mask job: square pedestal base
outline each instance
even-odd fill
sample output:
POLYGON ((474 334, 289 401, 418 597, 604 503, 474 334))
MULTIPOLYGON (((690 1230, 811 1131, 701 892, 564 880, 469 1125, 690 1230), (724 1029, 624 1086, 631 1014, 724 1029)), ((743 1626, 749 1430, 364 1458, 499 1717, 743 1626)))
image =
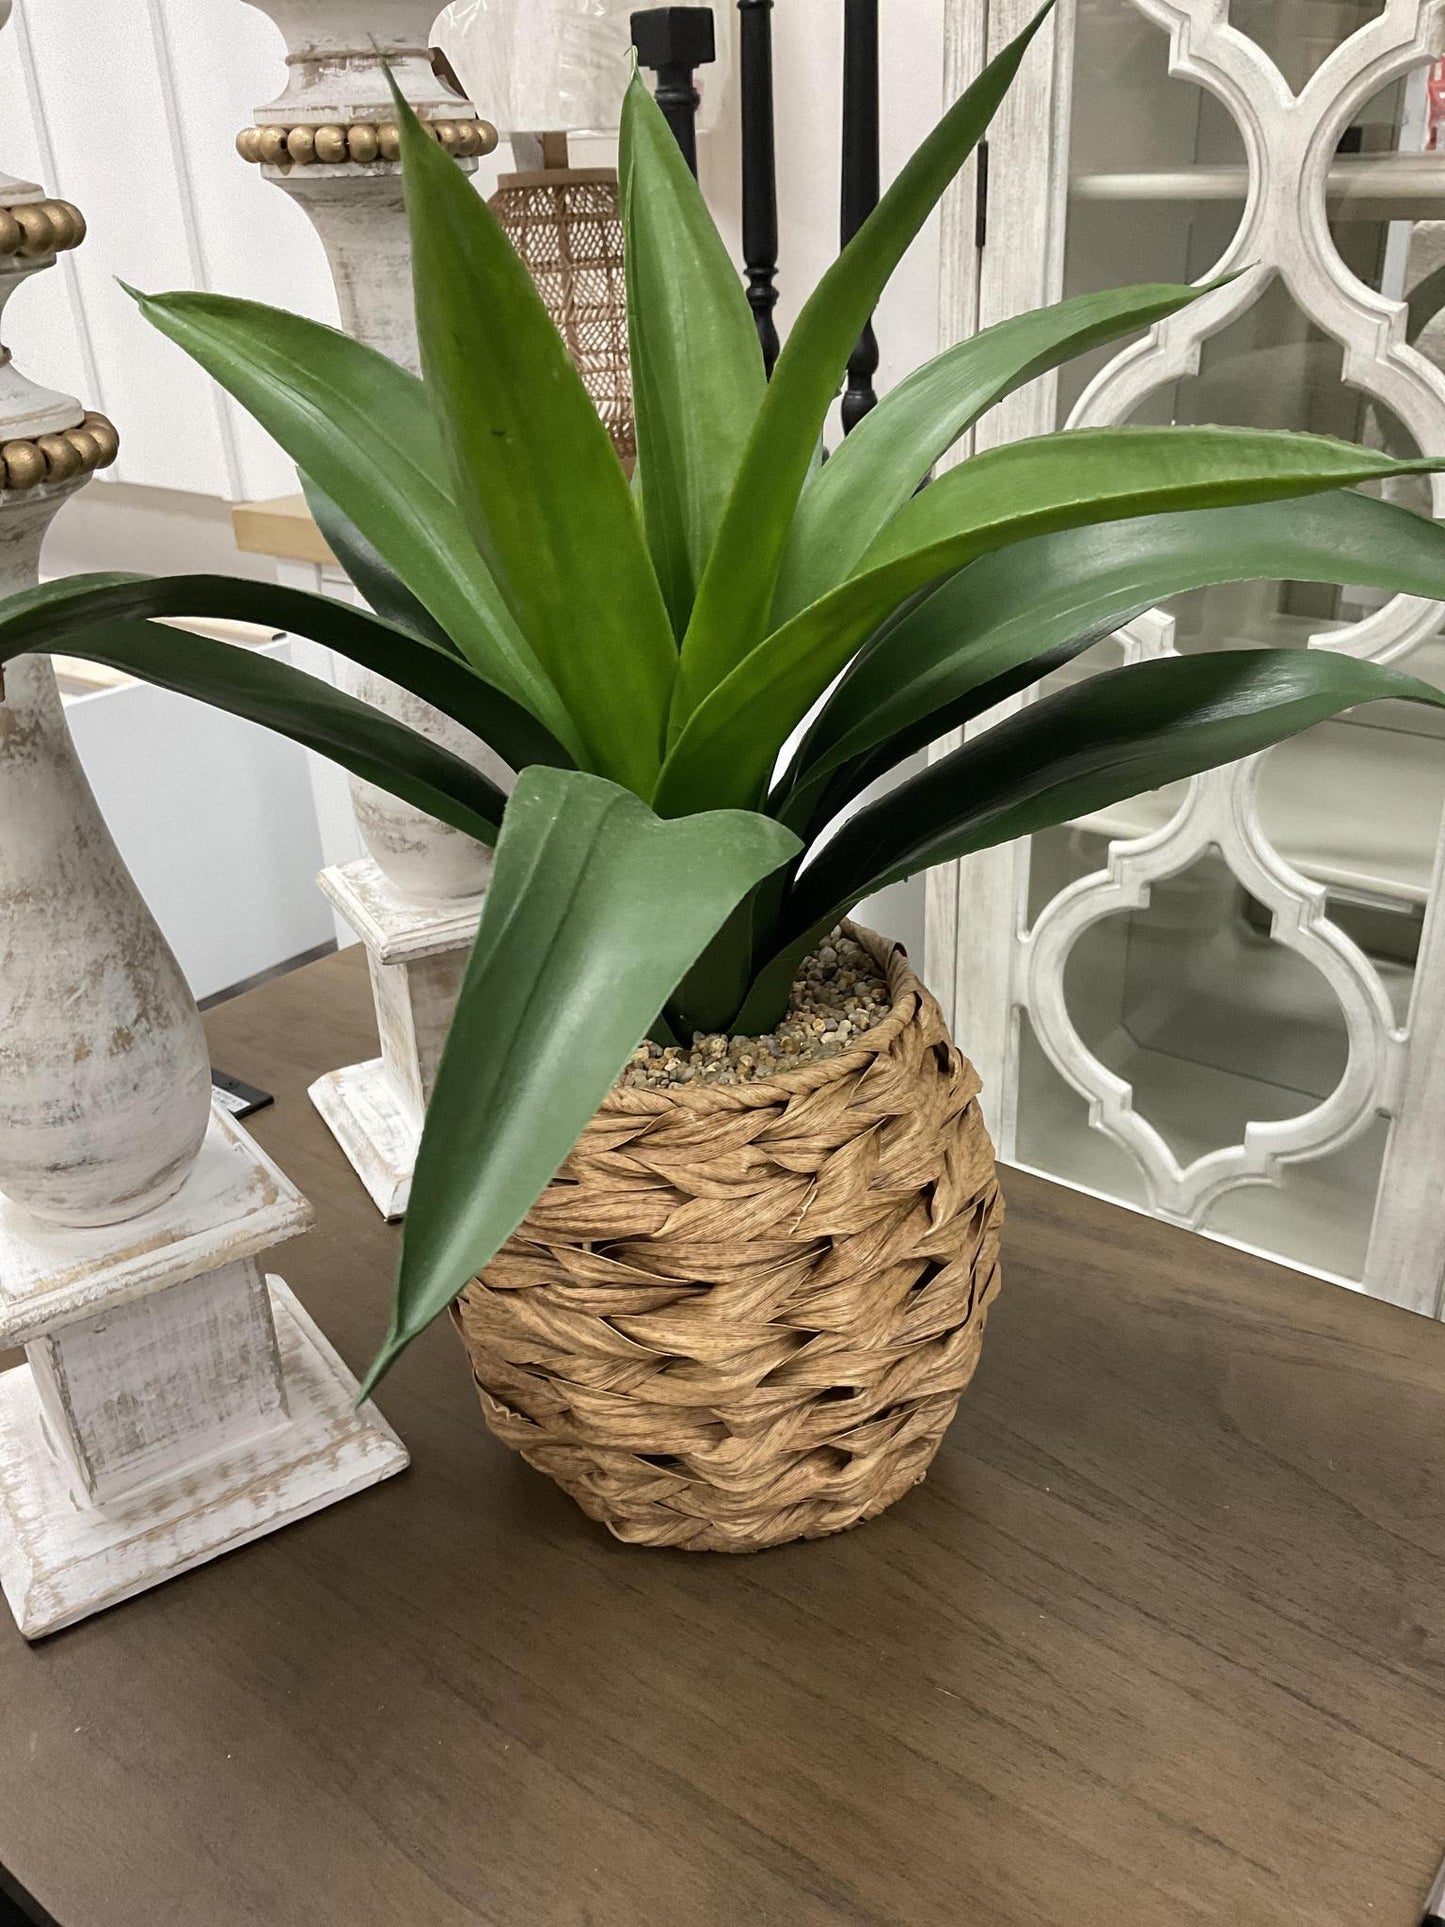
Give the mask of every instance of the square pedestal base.
POLYGON ((288 1417, 268 1430, 101 1506, 79 1504, 63 1463, 48 1439, 31 1370, 25 1365, 0 1375, 0 1587, 25 1638, 40 1638, 387 1478, 408 1465, 407 1451, 373 1405, 352 1409, 358 1384, 282 1280, 267 1278, 283 1367, 288 1417))
POLYGON ((380 1058, 327 1073, 309 1088, 311 1099, 382 1214, 389 1221, 405 1216, 420 1139, 420 1127, 389 1076, 380 1058))

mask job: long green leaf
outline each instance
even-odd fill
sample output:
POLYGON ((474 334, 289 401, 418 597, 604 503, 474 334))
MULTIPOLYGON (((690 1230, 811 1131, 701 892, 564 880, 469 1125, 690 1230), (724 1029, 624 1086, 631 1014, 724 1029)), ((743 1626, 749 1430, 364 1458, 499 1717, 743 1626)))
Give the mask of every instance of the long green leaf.
POLYGON ((146 319, 183 348, 257 419, 389 563, 470 662, 494 684, 536 715, 558 740, 580 753, 580 742, 563 705, 513 618, 444 484, 446 465, 422 383, 384 356, 331 328, 262 304, 202 292, 135 296, 146 319))
POLYGON ((767 1020, 811 944, 864 896, 927 868, 1064 822, 1268 747, 1357 703, 1397 698, 1445 708, 1445 694, 1416 678, 1367 662, 1322 651, 1244 650, 1154 660, 1108 672, 1029 706, 897 787, 850 819, 802 872, 785 906, 782 949, 761 974, 737 1023, 742 1031, 767 1020))
POLYGON ((1384 478, 1445 469, 1445 457, 1399 460, 1355 444, 1311 434, 1229 427, 1122 427, 1062 431, 992 449, 947 472, 897 513, 864 558, 869 570, 925 556, 932 547, 951 547, 960 532, 971 534, 981 554, 1024 536, 1147 512, 1155 505, 1222 506, 1276 500, 1384 478))
POLYGON ((242 646, 144 621, 117 621, 37 643, 0 626, 0 665, 16 656, 40 649, 80 656, 268 727, 486 844, 494 843, 507 798, 497 786, 466 762, 374 708, 289 665, 242 646))
POLYGON ((650 550, 677 636, 685 632, 697 589, 766 386, 757 333, 741 282, 676 140, 640 75, 634 72, 623 106, 619 158, 633 393, 644 521, 650 550))
POLYGON ((397 93, 405 191, 411 231, 418 334, 427 387, 453 476, 457 502, 508 604, 566 706, 593 767, 645 794, 656 778, 676 658, 671 628, 636 510, 610 439, 527 270, 486 204, 397 93))
POLYGON ((521 775, 508 809, 484 914, 431 1100, 413 1185, 391 1327, 365 1384, 368 1391, 401 1351, 496 1253, 562 1163, 680 978, 746 892, 798 849, 797 839, 765 817, 716 811, 671 824, 660 821, 635 796, 597 777, 534 769, 521 775))
POLYGON ((739 470, 683 645, 669 736, 675 740, 697 706, 748 654, 766 631, 770 606, 794 511, 833 397, 857 338, 903 254, 986 130, 1035 34, 1053 6, 1049 0, 1029 26, 994 60, 949 110, 907 163, 850 243, 821 279, 790 330, 739 470))
MULTIPOLYGON (((1033 538, 983 558, 949 579, 891 630, 883 647, 867 646, 825 703, 797 754, 796 769, 810 785, 875 749, 886 768, 999 701, 996 682, 1068 645, 1082 647, 1170 596, 1220 583, 1250 580, 1344 581, 1396 593, 1445 598, 1445 528, 1421 516, 1350 490, 1299 500, 1135 518, 1033 538)), ((866 762, 853 779, 862 788, 882 770, 866 762)))
POLYGON ((998 705, 1043 681, 1144 611, 1141 606, 1092 627, 961 694, 926 720, 819 776, 804 780, 791 787, 784 784, 768 799, 768 811, 811 843, 823 836, 829 825, 875 782, 889 775, 909 756, 952 731, 962 729, 998 705))
POLYGON ((393 681, 474 732, 515 769, 532 762, 571 766, 569 754, 530 713, 449 653, 357 607, 273 583, 216 575, 153 577, 109 574, 67 577, 10 598, 0 607, 0 640, 9 655, 46 646, 84 655, 80 642, 71 650, 69 640, 98 625, 149 617, 204 618, 252 622, 304 636, 393 681))
POLYGON ((883 619, 912 593, 989 553, 1035 535, 1147 513, 1278 500, 1390 475, 1445 468, 1445 459, 1396 462, 1384 455, 1324 438, 1244 428, 1122 428, 1063 432, 990 450, 944 476, 900 512, 870 552, 867 568, 767 638, 703 703, 669 753, 653 801, 662 815, 684 814, 706 802, 754 806, 767 784, 780 746, 807 710, 883 619))
POLYGON ((936 356, 885 395, 839 447, 801 499, 794 519, 773 605, 773 622, 779 624, 845 580, 893 515, 905 505, 934 462, 991 407, 1024 384, 1076 355, 1169 316, 1211 291, 1218 283, 1200 287, 1148 285, 1083 295, 997 324, 936 356))
POLYGON ((450 637, 377 550, 310 477, 299 475, 305 500, 319 531, 351 582, 377 616, 453 655, 460 654, 450 637))

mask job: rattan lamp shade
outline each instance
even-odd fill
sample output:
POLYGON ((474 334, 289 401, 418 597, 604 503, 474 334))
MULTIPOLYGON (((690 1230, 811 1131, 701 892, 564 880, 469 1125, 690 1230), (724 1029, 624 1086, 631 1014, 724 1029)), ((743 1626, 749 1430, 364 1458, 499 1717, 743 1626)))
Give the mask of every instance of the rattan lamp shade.
POLYGON ((621 458, 629 466, 637 453, 628 346, 622 235, 617 175, 613 169, 560 167, 502 176, 490 205, 524 261, 569 350, 621 458))

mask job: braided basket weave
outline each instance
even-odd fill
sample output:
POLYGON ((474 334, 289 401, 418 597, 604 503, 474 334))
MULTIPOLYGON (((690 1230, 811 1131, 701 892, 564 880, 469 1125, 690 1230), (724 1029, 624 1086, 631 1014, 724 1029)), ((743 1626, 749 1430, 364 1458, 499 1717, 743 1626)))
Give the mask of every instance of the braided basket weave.
POLYGON ((848 1052, 758 1083, 663 1090, 616 1087, 520 1229, 453 1307, 491 1429, 625 1542, 740 1552, 843 1530, 881 1511, 923 1477, 978 1361, 987 1307, 997 1290, 1001 1204, 991 1146, 977 1106, 978 1076, 949 1040, 939 1008, 896 945, 848 927, 887 971, 892 1010, 848 1052))

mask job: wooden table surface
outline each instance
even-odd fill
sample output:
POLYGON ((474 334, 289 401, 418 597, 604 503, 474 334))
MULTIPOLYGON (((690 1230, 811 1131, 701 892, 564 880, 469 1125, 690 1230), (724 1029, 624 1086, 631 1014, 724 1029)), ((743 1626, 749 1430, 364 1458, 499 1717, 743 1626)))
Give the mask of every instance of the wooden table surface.
MULTIPOLYGON (((1189 1922, 1412 1927, 1445 1839, 1445 1329, 1024 1176, 1013 1176, 1003 1290, 977 1377, 929 1480, 885 1517, 841 1538, 740 1559, 624 1549, 486 1435, 452 1330, 435 1326, 384 1384, 381 1402, 414 1454, 408 1474, 35 1647, 0 1631, 0 1859, 64 1927, 683 1927, 854 1922, 1010 1927, 1165 1927, 1189 1922)), ((219 1064, 278 1093, 255 1132, 316 1203, 319 1225, 278 1266, 351 1363, 361 1366, 382 1332, 396 1233, 383 1226, 303 1096, 309 1077, 366 1053, 371 1007, 357 951, 247 994, 209 1019, 219 1064)))

